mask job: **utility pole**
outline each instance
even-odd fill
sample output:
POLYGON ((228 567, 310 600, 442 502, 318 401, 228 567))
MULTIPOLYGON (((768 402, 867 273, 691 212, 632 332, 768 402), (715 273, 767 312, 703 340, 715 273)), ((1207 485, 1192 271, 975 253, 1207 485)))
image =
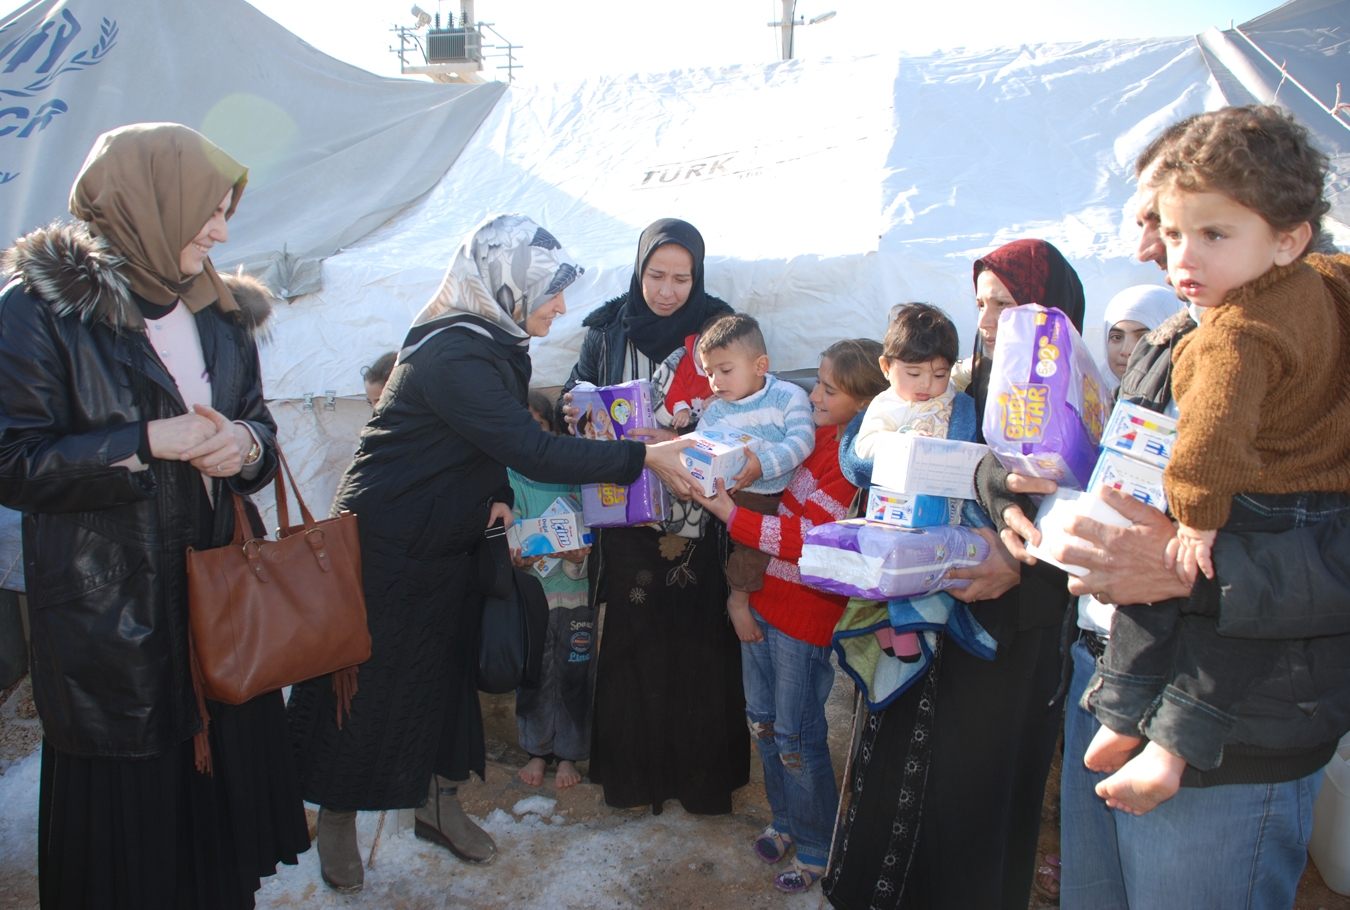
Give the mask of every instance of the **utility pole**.
POLYGON ((780 18, 781 36, 781 60, 792 60, 794 56, 793 33, 795 22, 795 0, 781 0, 782 9, 780 18))

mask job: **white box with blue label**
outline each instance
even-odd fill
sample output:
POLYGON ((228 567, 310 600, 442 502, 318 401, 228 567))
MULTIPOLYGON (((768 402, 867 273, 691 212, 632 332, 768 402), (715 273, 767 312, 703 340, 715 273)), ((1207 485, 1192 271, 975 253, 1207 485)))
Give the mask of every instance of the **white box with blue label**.
POLYGON ((1098 490, 1105 488, 1118 490, 1166 513, 1167 503, 1164 484, 1164 468, 1140 461, 1111 449, 1107 449, 1102 452, 1088 486, 1088 492, 1096 494, 1098 490))
POLYGON ((1171 457, 1177 437, 1177 420, 1138 405, 1122 401, 1117 403, 1108 421, 1102 436, 1102 447, 1159 468, 1165 468, 1171 457))
POLYGON ((580 549, 593 543, 593 536, 584 523, 581 504, 571 497, 559 497, 542 516, 518 520, 508 530, 508 541, 511 548, 518 549, 523 559, 580 549))
POLYGON ((961 499, 923 494, 901 493, 873 486, 869 491, 865 518, 871 520, 906 528, 917 528, 960 524, 961 499))
POLYGON ((684 467, 700 485, 705 495, 710 496, 715 495, 715 481, 721 479, 725 488, 733 485, 733 478, 742 471, 746 462, 746 447, 754 441, 753 437, 729 427, 715 426, 701 429, 684 437, 682 441, 693 442, 692 446, 683 450, 681 456, 684 467))
POLYGON ((975 499, 974 470, 989 450, 985 445, 901 432, 885 432, 878 435, 874 451, 874 465, 871 480, 873 486, 902 493, 916 493, 960 499, 975 499))

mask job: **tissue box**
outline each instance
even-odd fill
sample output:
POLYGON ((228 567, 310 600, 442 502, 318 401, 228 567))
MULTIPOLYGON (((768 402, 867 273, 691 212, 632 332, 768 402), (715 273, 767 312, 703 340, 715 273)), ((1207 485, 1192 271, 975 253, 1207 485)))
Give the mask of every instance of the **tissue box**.
POLYGON ((1173 418, 1137 405, 1122 401, 1117 403, 1108 421, 1101 440, 1102 447, 1164 469, 1171 457, 1177 436, 1177 421, 1173 418))
MULTIPOLYGON (((558 497, 541 517, 518 520, 508 530, 508 541, 510 546, 520 550, 520 555, 524 558, 543 556, 548 554, 580 549, 591 544, 594 540, 584 523, 581 505, 570 497, 558 497)), ((541 575, 549 574, 541 571, 541 575)))
POLYGON ((882 601, 924 595, 951 588, 966 587, 970 581, 946 578, 949 568, 975 566, 988 556, 989 548, 985 539, 967 528, 946 526, 923 529, 906 529, 862 518, 815 526, 806 535, 798 564, 803 582, 821 589, 844 595, 882 601))
POLYGON ((997 351, 993 361, 983 429, 989 448, 1009 471, 1054 480, 1061 486, 1083 489, 1088 485, 1097 459, 1097 450, 1106 419, 1101 377, 1091 356, 1067 315, 1057 309, 1031 304, 1006 309, 999 318, 997 351))
POLYGON ((892 491, 975 500, 974 477, 975 469, 989 449, 983 445, 921 435, 914 433, 886 432, 878 435, 874 453, 872 484, 892 491))
POLYGON ((1104 501, 1097 494, 1060 488, 1042 502, 1035 524, 1043 537, 1040 545, 1028 545, 1026 549, 1033 556, 1058 567, 1071 574, 1080 577, 1087 574, 1087 570, 1079 566, 1061 563, 1049 555, 1049 547, 1061 543, 1075 545, 1090 546, 1087 542, 1068 533, 1065 529, 1073 517, 1081 515, 1114 527, 1129 527, 1132 523, 1104 501))
POLYGON ((1134 497, 1144 503, 1165 512, 1167 504, 1164 483, 1164 471, 1162 467, 1135 460, 1110 449, 1103 451, 1088 485, 1088 491, 1095 493, 1098 489, 1107 488, 1118 490, 1134 497))
MULTIPOLYGON (((650 383, 644 379, 607 387, 597 387, 583 382, 572 389, 572 404, 581 411, 576 430, 578 436, 592 439, 613 440, 626 438, 629 430, 641 427, 656 427, 652 409, 650 383)), ((585 524, 590 527, 636 526, 661 521, 669 517, 669 494, 653 472, 644 469, 637 482, 630 486, 611 484, 587 484, 582 486, 582 508, 585 524)))
POLYGON ((682 438, 686 441, 691 441, 695 444, 681 453, 683 465, 700 484, 705 495, 712 496, 715 492, 715 480, 722 479, 725 488, 733 485, 732 478, 741 472, 746 462, 746 448, 754 438, 730 427, 715 426, 701 429, 682 438))
POLYGON ((945 497, 895 492, 874 486, 870 488, 865 515, 867 519, 901 527, 912 528, 959 524, 961 500, 945 497))

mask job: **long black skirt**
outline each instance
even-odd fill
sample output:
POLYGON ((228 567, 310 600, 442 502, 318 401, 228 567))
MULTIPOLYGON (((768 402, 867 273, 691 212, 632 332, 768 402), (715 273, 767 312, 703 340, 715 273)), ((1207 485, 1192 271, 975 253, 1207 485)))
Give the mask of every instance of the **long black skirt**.
POLYGON ((227 910, 252 907, 261 878, 275 873, 278 862, 294 865, 309 845, 307 824, 292 756, 285 707, 278 691, 236 707, 208 701, 213 775, 196 772, 191 739, 156 757, 141 759, 81 758, 63 752, 44 741, 41 756, 38 853, 40 904, 43 910, 227 910))
POLYGON ((1049 705, 1060 680, 1059 630, 1045 627, 1013 633, 993 661, 983 661, 946 642, 928 674, 884 710, 868 717, 845 789, 846 807, 824 893, 838 910, 877 908, 919 908, 939 910, 1025 910, 1030 896, 1043 796, 1063 704, 1049 705))
POLYGON ((715 538, 691 540, 644 528, 604 530, 602 544, 608 596, 598 658, 590 770, 590 780, 603 785, 605 803, 622 809, 649 805, 658 813, 666 799, 676 799, 692 814, 723 814, 732 811, 731 793, 749 781, 750 747, 743 692, 740 644, 725 613, 727 590, 721 554, 715 538))

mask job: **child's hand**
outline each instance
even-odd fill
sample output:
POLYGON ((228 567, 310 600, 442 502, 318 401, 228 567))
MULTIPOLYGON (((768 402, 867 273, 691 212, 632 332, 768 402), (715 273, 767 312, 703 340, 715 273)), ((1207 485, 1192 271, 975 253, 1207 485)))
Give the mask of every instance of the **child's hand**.
POLYGON ((726 492, 731 493, 745 488, 754 483, 763 476, 761 463, 752 450, 746 448, 746 462, 741 472, 733 477, 734 485, 726 492))
POLYGON ((1179 523, 1177 535, 1167 546, 1167 562, 1174 565, 1178 576, 1185 584, 1194 584, 1198 571, 1203 571, 1207 578, 1214 579, 1214 568, 1212 558, 1212 547, 1217 535, 1217 530, 1197 530, 1179 523))
POLYGON ((673 428, 680 429, 688 426, 693 412, 687 408, 681 408, 674 413, 671 423, 673 428))
POLYGON ((559 552, 550 555, 578 565, 583 562, 591 550, 591 546, 587 546, 580 549, 559 552))
POLYGON ((699 502, 704 509, 725 523, 729 523, 730 518, 736 507, 735 503, 725 486, 725 482, 720 478, 715 481, 715 494, 711 497, 705 496, 700 489, 694 493, 695 500, 699 502))
POLYGON ((563 397, 565 403, 561 409, 569 433, 576 436, 576 427, 580 414, 580 409, 572 405, 572 392, 566 392, 563 397))

